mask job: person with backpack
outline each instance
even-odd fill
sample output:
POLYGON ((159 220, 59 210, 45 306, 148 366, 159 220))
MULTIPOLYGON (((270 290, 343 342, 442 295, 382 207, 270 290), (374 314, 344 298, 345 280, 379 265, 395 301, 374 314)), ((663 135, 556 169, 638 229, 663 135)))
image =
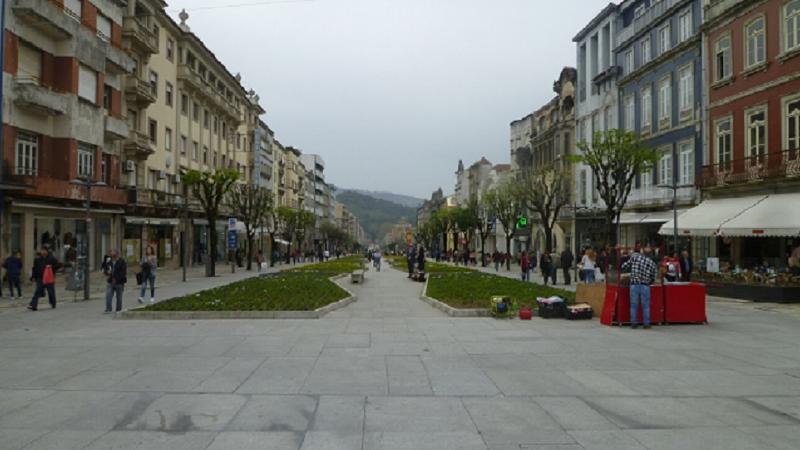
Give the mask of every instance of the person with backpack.
POLYGON ((46 247, 42 247, 39 252, 33 264, 31 280, 35 282, 36 288, 28 309, 32 311, 38 311, 38 299, 44 296, 46 290, 51 308, 56 308, 55 277, 55 272, 59 269, 60 263, 50 253, 46 247))
POLYGON ((6 274, 8 278, 9 294, 10 299, 14 299, 14 288, 16 287, 18 299, 22 300, 21 285, 21 276, 23 265, 21 257, 21 252, 17 250, 3 262, 3 266, 6 270, 6 274))
POLYGON ((116 296, 116 313, 122 310, 124 287, 127 281, 127 264, 125 260, 121 258, 116 250, 110 251, 110 260, 104 263, 104 271, 107 275, 108 288, 106 294, 106 304, 105 313, 110 315, 111 311, 113 297, 116 296))
POLYGON ((148 246, 145 254, 140 264, 141 273, 140 294, 137 300, 140 304, 144 303, 144 298, 148 282, 150 285, 150 303, 155 303, 155 285, 157 262, 157 258, 153 246, 148 246))

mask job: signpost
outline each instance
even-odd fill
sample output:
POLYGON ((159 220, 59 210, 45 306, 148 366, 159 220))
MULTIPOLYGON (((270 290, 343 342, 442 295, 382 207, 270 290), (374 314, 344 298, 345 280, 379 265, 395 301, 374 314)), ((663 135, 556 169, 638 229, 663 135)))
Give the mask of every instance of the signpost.
POLYGON ((228 225, 227 240, 228 244, 229 256, 231 260, 231 266, 232 272, 230 273, 235 273, 236 260, 235 256, 235 252, 238 246, 238 237, 236 229, 237 225, 237 219, 234 217, 230 217, 228 220, 228 225))

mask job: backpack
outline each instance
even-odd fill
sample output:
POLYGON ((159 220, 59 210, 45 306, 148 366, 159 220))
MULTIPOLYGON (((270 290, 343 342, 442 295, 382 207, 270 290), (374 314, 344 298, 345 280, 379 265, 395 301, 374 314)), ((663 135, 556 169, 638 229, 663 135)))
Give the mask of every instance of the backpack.
POLYGON ((49 264, 47 265, 46 265, 43 271, 42 282, 45 285, 51 285, 55 283, 55 279, 54 272, 52 267, 53 266, 49 264))

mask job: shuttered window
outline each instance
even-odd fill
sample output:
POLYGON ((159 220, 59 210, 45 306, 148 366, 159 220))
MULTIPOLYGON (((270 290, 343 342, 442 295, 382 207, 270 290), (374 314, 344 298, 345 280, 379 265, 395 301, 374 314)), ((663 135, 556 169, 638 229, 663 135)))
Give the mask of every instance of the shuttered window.
POLYGON ((81 65, 79 69, 79 79, 78 96, 93 103, 97 103, 97 75, 95 71, 85 66, 81 65))
POLYGON ((112 25, 111 20, 102 14, 97 14, 97 35, 106 42, 110 41, 112 32, 112 25))
POLYGON ((40 50, 33 46, 24 42, 19 42, 19 64, 18 68, 17 81, 22 83, 39 84, 41 78, 42 68, 42 53, 40 50))

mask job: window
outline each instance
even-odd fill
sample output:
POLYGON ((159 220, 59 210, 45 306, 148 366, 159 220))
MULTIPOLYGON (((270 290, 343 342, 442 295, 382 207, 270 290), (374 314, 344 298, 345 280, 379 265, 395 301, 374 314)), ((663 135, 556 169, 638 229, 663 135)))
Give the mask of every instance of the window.
POLYGON ((591 134, 591 138, 593 141, 595 133, 601 131, 600 120, 600 118, 599 113, 595 112, 592 116, 592 120, 591 127, 592 125, 591 134))
POLYGON ((767 143, 767 135, 766 112, 765 108, 746 112, 746 124, 747 128, 746 141, 747 157, 757 157, 762 156, 766 153, 767 143))
POLYGON ((635 96, 631 95, 625 98, 625 127, 626 131, 634 131, 635 127, 635 96))
POLYGON ((634 55, 633 50, 628 50, 625 54, 625 69, 627 74, 628 74, 632 73, 635 69, 634 55))
POLYGON ((651 89, 649 86, 642 89, 641 94, 641 127, 648 130, 651 124, 652 112, 652 96, 651 89))
POLYGON ((613 121, 614 121, 612 108, 610 106, 605 108, 604 115, 604 130, 607 131, 611 129, 612 129, 613 121))
POLYGON ((692 141, 686 141, 688 142, 679 143, 678 151, 679 159, 679 179, 680 186, 690 186, 694 184, 694 150, 692 141))
POLYGON ((192 154, 192 158, 193 160, 197 160, 199 156, 199 145, 197 141, 193 141, 192 154))
POLYGON ((110 86, 106 85, 104 86, 103 97, 103 107, 108 111, 110 111, 111 107, 112 93, 112 89, 110 86))
POLYGON ((649 36, 642 39, 640 46, 641 46, 641 62, 643 65, 647 63, 651 60, 651 40, 649 36))
POLYGON ((659 177, 660 185, 667 186, 672 186, 674 182, 673 177, 673 167, 672 154, 671 150, 666 150, 662 155, 659 164, 659 177))
POLYGON ((165 135, 164 146, 164 147, 167 152, 171 152, 172 150, 172 131, 173 130, 168 127, 166 127, 164 137, 165 135))
POLYGON ((209 115, 209 111, 206 109, 204 109, 203 114, 203 124, 205 129, 209 129, 209 121, 210 123, 209 115))
POLYGON ((173 40, 168 38, 166 41, 166 56, 169 61, 174 61, 174 42, 173 40))
POLYGON ((193 103, 193 111, 192 116, 193 114, 193 119, 195 122, 199 122, 199 112, 200 108, 198 102, 196 101, 194 102, 193 103))
POLYGON ((18 54, 18 68, 16 78, 17 83, 34 84, 39 84, 41 80, 42 70, 42 52, 37 48, 23 41, 20 40, 18 54))
POLYGON ((784 37, 784 52, 788 52, 800 48, 800 0, 791 0, 784 5, 784 25, 783 29, 784 37))
POLYGON ((208 162, 208 148, 207 146, 203 146, 202 162, 205 164, 209 163, 208 162))
POLYGON ((165 82, 165 101, 166 105, 172 107, 173 105, 173 85, 169 82, 165 82))
POLYGON ((653 184, 653 169, 651 168, 642 173, 640 178, 641 184, 641 188, 644 189, 649 189, 653 184))
POLYGON ((110 41, 112 32, 112 25, 111 20, 98 12, 96 26, 97 30, 97 36, 102 40, 108 42, 110 41))
POLYGON ((732 159, 732 118, 727 118, 718 121, 715 128, 716 134, 716 140, 717 160, 718 164, 723 165, 727 167, 730 163, 732 159))
POLYGON ((184 115, 188 115, 189 104, 189 100, 187 95, 185 94, 181 94, 181 113, 184 115))
POLYGON ((185 135, 181 135, 179 145, 180 154, 184 156, 186 155, 187 147, 187 143, 188 141, 186 136, 185 135))
POLYGON ((212 124, 213 122, 213 133, 216 134, 218 133, 218 121, 216 117, 213 117, 212 124))
POLYGON ((77 172, 79 177, 86 178, 92 178, 94 174, 95 146, 79 142, 77 150, 77 165, 78 163, 77 172))
POLYGON ((156 120, 150 119, 149 122, 148 132, 149 138, 152 143, 157 144, 157 132, 158 124, 156 120))
POLYGON ((641 3, 635 8, 634 13, 634 17, 637 18, 643 15, 646 11, 646 7, 645 3, 641 3))
POLYGON ((694 98, 694 86, 693 67, 690 65, 680 69, 679 74, 679 107, 681 112, 691 112, 693 108, 694 98))
POLYGON ((717 41, 715 48, 715 81, 721 81, 731 77, 731 40, 729 36, 725 36, 717 41))
POLYGON ((587 176, 588 176, 587 172, 585 169, 581 171, 580 184, 580 201, 584 206, 587 202, 588 180, 587 176))
POLYGON ((110 181, 111 155, 106 154, 102 154, 101 161, 100 159, 101 167, 101 176, 100 181, 109 185, 110 181))
POLYGON ((800 98, 793 98, 785 103, 785 115, 786 119, 785 128, 785 132, 787 141, 785 150, 795 150, 800 149, 800 98))
POLYGON ((64 9, 65 13, 76 20, 80 21, 82 16, 82 0, 66 0, 62 3, 64 4, 64 9))
POLYGON ((38 136, 29 133, 21 132, 17 132, 15 150, 15 174, 19 175, 34 176, 38 175, 38 136))
POLYGON ((692 17, 692 13, 691 9, 687 9, 679 15, 678 21, 679 33, 679 42, 683 42, 687 40, 692 36, 693 32, 692 17))
POLYGON ((78 96, 83 99, 93 103, 97 103, 97 75, 95 71, 85 66, 81 65, 79 69, 79 77, 78 96))
POLYGON ((158 74, 151 70, 149 76, 150 90, 153 96, 157 98, 158 96, 158 74))
POLYGON ((671 25, 667 24, 660 28, 658 32, 659 42, 659 50, 660 50, 659 54, 663 54, 670 50, 671 46, 670 26, 671 25))
POLYGON ((756 66, 765 62, 766 56, 765 25, 764 17, 763 16, 754 20, 745 26, 745 34, 746 68, 750 68, 756 66))

